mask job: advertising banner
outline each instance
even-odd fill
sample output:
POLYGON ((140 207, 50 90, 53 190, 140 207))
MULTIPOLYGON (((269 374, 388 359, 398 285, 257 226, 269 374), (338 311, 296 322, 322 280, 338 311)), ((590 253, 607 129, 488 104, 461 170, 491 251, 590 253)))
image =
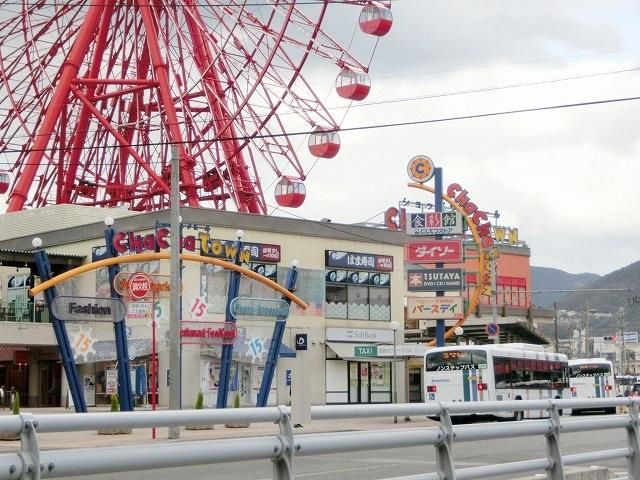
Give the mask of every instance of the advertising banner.
POLYGON ((407 297, 407 319, 413 320, 432 319, 460 319, 464 317, 463 300, 461 296, 453 297, 407 297))
POLYGON ((393 271, 393 256, 341 251, 325 250, 325 266, 332 267, 347 268, 355 270, 393 271))

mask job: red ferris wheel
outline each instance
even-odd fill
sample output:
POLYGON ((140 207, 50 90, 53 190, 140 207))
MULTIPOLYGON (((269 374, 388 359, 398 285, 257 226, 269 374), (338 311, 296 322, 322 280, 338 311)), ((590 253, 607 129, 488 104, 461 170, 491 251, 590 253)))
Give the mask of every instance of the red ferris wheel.
POLYGON ((360 31, 377 37, 388 33, 392 22, 389 5, 378 1, 332 0, 301 1, 291 0, 114 0, 30 1, 1 0, 0 39, 0 149, 5 165, 0 172, 0 193, 8 193, 8 211, 66 203, 108 207, 123 206, 142 211, 166 208, 169 204, 172 146, 178 150, 181 199, 182 204, 265 214, 268 210, 261 180, 267 172, 278 181, 274 193, 279 206, 299 207, 305 199, 304 183, 308 169, 301 158, 335 157, 340 147, 339 127, 304 74, 303 67, 313 57, 336 66, 336 93, 347 100, 363 100, 371 89, 366 67, 327 32, 327 15, 332 8, 360 7, 360 31), (290 118, 309 131, 308 151, 298 154, 290 134, 290 118))

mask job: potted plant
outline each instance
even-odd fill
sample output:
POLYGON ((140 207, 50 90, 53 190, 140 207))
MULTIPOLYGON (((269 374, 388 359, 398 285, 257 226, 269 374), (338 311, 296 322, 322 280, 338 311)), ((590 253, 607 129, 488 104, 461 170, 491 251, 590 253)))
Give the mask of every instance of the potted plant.
MULTIPOLYGON (((236 422, 234 423, 225 423, 225 427, 230 428, 246 428, 250 426, 250 422, 236 422)), ((233 406, 235 408, 240 408, 240 393, 237 391, 234 397, 233 406)))
MULTIPOLYGON (((19 392, 15 391, 11 405, 12 415, 20 415, 20 401, 19 392)), ((0 434, 0 440, 20 440, 20 434, 0 434)))
MULTIPOLYGON (((186 425, 185 428, 187 430, 208 430, 213 429, 213 425, 207 424, 195 424, 191 425, 186 425)), ((195 410, 200 410, 204 408, 204 399, 203 392, 199 390, 197 397, 195 405, 195 410)))
MULTIPOLYGON (((98 428, 98 434, 108 435, 123 434, 132 434, 132 428, 122 427, 112 427, 107 428, 98 428)), ((120 408, 118 399, 117 395, 111 395, 111 401, 110 412, 119 412, 120 408)))

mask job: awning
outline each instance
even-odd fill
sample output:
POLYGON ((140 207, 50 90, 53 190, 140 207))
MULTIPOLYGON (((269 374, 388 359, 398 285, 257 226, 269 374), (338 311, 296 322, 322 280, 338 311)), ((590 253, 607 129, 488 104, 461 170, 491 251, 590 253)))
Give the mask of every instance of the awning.
POLYGON ((422 358, 426 351, 426 346, 419 344, 397 344, 396 346, 387 344, 326 342, 326 345, 334 351, 340 358, 352 360, 364 361, 368 358, 375 358, 379 361, 393 361, 394 356, 398 359, 412 357, 422 358))
POLYGON ((13 362, 15 357, 15 351, 27 351, 30 349, 24 346, 4 345, 0 345, 0 362, 13 362))
POLYGON ((279 353, 279 357, 284 358, 296 358, 296 352, 289 347, 285 344, 281 342, 279 353))

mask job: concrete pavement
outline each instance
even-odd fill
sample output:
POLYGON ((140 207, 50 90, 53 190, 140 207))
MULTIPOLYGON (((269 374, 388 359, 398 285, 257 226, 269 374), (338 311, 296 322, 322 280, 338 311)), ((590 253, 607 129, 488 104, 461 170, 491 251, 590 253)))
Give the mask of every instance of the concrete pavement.
MULTIPOLYGON (((278 425, 270 423, 255 423, 246 428, 228 428, 223 425, 217 425, 211 430, 191 430, 181 429, 180 440, 168 440, 168 428, 156 428, 156 439, 152 438, 153 433, 151 428, 134 429, 131 434, 103 435, 93 431, 76 432, 42 433, 37 435, 39 447, 44 449, 85 448, 171 442, 186 440, 204 440, 275 435, 279 433, 278 425)), ((403 417, 398 417, 398 423, 394 423, 393 417, 386 418, 364 418, 329 420, 316 420, 307 425, 295 429, 295 434, 372 430, 413 428, 421 428, 438 425, 438 423, 425 417, 411 417, 411 421, 405 421, 403 417)), ((73 411, 65 408, 31 408, 25 407, 20 410, 24 413, 31 413, 35 415, 73 413, 73 411)), ((15 452, 19 445, 19 441, 5 441, 0 441, 0 453, 15 452)), ((102 408, 89 408, 90 412, 108 412, 108 407, 102 408)), ((0 411, 0 415, 11 415, 9 410, 0 411)))

